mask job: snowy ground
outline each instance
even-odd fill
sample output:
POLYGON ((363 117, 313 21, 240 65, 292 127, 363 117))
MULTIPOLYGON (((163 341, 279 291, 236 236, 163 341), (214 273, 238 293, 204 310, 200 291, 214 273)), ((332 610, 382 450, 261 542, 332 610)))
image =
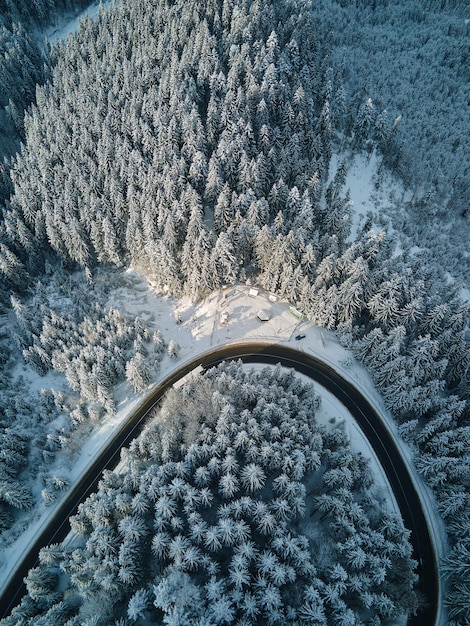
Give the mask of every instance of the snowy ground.
MULTIPOLYGON (((114 290, 106 306, 119 308, 128 317, 139 316, 151 330, 160 329, 167 343, 172 338, 179 346, 178 360, 165 356, 154 384, 161 382, 173 371, 198 354, 225 343, 256 340, 288 343, 296 348, 317 356, 339 371, 342 376, 354 383, 382 416, 396 436, 396 428, 368 374, 339 343, 334 334, 299 319, 293 314, 289 303, 280 301, 261 289, 256 297, 249 297, 249 287, 243 285, 229 286, 214 293, 198 304, 158 296, 141 276, 131 270, 126 273, 122 286, 114 290), (257 316, 260 310, 268 311, 270 319, 261 323, 257 316), (306 337, 300 341, 294 340, 299 333, 306 337)), ((357 155, 352 158, 344 154, 333 156, 330 172, 333 177, 340 162, 347 158, 349 165, 345 188, 351 194, 351 241, 367 219, 372 217, 377 228, 385 224, 391 229, 389 217, 400 203, 408 200, 402 186, 379 170, 379 160, 374 152, 371 157, 357 155)), ((73 458, 56 458, 57 473, 66 473, 70 486, 80 477, 91 460, 107 442, 116 427, 132 413, 152 386, 136 397, 127 383, 122 383, 117 390, 117 413, 112 417, 107 419, 89 436, 81 441, 73 458)), ((352 445, 370 459, 378 488, 391 507, 396 507, 395 500, 381 467, 367 441, 353 419, 340 403, 325 390, 315 385, 316 390, 322 397, 322 408, 317 417, 327 424, 333 417, 337 421, 344 420, 352 445)), ((54 514, 56 507, 61 503, 59 498, 54 505, 34 511, 32 524, 7 548, 0 554, 0 588, 5 584, 33 538, 54 514)), ((50 374, 47 379, 38 377, 28 366, 19 366, 17 374, 22 376, 31 392, 48 385, 58 388, 66 382, 59 374, 50 374)), ((438 525, 431 494, 414 471, 415 480, 423 497, 424 506, 436 537, 445 537, 445 532, 438 525)), ((412 467, 411 452, 403 445, 402 453, 412 467)), ((64 37, 75 21, 56 33, 57 37, 64 37)), ((444 548, 438 545, 438 554, 444 548)))
MULTIPOLYGON (((240 284, 216 291, 199 304, 158 296, 141 276, 132 271, 127 271, 122 287, 114 290, 106 306, 118 308, 129 317, 139 316, 153 330, 160 329, 167 343, 172 338, 179 346, 178 360, 165 356, 154 384, 160 382, 187 360, 191 360, 198 354, 225 343, 257 340, 289 343, 296 348, 318 356, 340 372, 343 376, 355 384, 383 416, 395 434, 395 426, 367 373, 339 343, 334 334, 298 319, 287 302, 282 302, 262 290, 254 298, 249 295, 249 287, 240 284), (256 316, 260 310, 269 311, 270 320, 262 322, 256 316), (301 341, 294 340, 297 334, 306 334, 301 341)), ((350 158, 346 186, 351 195, 352 238, 368 216, 373 215, 375 223, 388 222, 387 215, 404 195, 403 189, 396 181, 379 179, 379 161, 373 153, 370 159, 360 155, 350 158)), ((117 425, 132 413, 147 392, 135 396, 128 384, 122 383, 117 390, 117 412, 82 442, 73 458, 56 460, 58 474, 65 472, 72 486, 101 447, 105 446, 117 425)), ((323 396, 322 408, 318 417, 326 423, 331 419, 344 420, 353 446, 371 460, 378 485, 391 506, 396 506, 392 492, 370 446, 355 422, 341 404, 327 392, 316 385, 317 392, 323 396)), ((5 583, 32 539, 53 514, 60 502, 59 498, 54 505, 36 511, 33 516, 34 521, 12 545, 2 551, 0 558, 0 588, 5 583)), ((52 373, 50 381, 35 375, 29 367, 23 366, 18 371, 24 378, 32 391, 50 384, 56 388, 64 382, 61 376, 52 373)), ((429 491, 421 486, 430 520, 434 519, 429 491)), ((331 168, 331 176, 347 155, 333 156, 331 168)), ((65 36, 75 22, 64 26, 60 36, 65 36)), ((404 446, 403 453, 412 465, 410 452, 404 446)), ((436 527, 435 536, 442 535, 436 527)))
MULTIPOLYGON (((411 237, 404 235, 403 226, 410 218, 408 212, 413 193, 410 189, 406 190, 402 182, 385 168, 381 168, 382 158, 375 150, 370 155, 363 153, 356 153, 352 155, 346 151, 334 153, 330 162, 329 182, 333 179, 341 162, 347 164, 347 173, 343 193, 349 192, 351 201, 351 231, 348 241, 352 243, 356 238, 358 232, 367 220, 371 220, 371 226, 377 230, 383 228, 396 235, 396 251, 400 252, 405 247, 416 253, 425 250, 425 246, 434 245, 442 251, 443 244, 447 254, 458 251, 451 248, 457 245, 445 235, 446 228, 455 228, 441 219, 437 220, 430 219, 426 225, 430 234, 425 241, 416 236, 411 237), (439 228, 439 240, 431 234, 437 223, 439 228)), ((461 300, 470 303, 470 291, 467 268, 468 252, 466 248, 460 265, 449 265, 446 254, 442 254, 442 263, 451 269, 448 273, 448 283, 459 285, 461 300)), ((468 232, 466 224, 461 223, 463 237, 468 232)), ((431 251, 437 255, 438 249, 431 251)))
POLYGON ((411 192, 405 190, 402 183, 381 167, 382 157, 373 150, 372 154, 340 152, 332 154, 329 172, 329 182, 333 179, 340 164, 347 163, 347 171, 344 189, 344 194, 349 190, 351 202, 351 233, 348 241, 354 241, 359 230, 370 216, 373 220, 376 228, 386 225, 388 230, 393 229, 390 220, 390 213, 397 210, 397 205, 403 205, 411 199, 411 192))
MULTIPOLYGON (((245 340, 283 342, 322 358, 358 387, 385 419, 391 430, 395 432, 395 427, 367 373, 339 344, 334 334, 297 319, 289 309, 289 303, 269 300, 269 294, 261 291, 255 299, 248 296, 248 287, 240 285, 216 292, 197 305, 182 301, 171 300, 157 296, 142 278, 132 272, 128 272, 128 286, 117 290, 107 305, 118 307, 124 314, 138 315, 152 327, 161 329, 166 341, 173 339, 181 346, 177 362, 166 356, 154 384, 161 381, 186 360, 192 360, 196 354, 225 343, 245 340), (259 321, 255 315, 261 309, 269 310, 271 318, 266 322, 259 321), (300 343, 294 339, 298 333, 307 335, 300 343)), ((399 205, 411 200, 402 185, 380 169, 380 159, 375 152, 369 157, 362 155, 333 155, 330 170, 332 178, 341 160, 347 159, 349 166, 345 187, 351 194, 351 242, 370 215, 376 223, 391 227, 389 217, 399 205)), ((68 462, 66 470, 72 486, 101 447, 105 446, 117 425, 133 412, 147 392, 134 396, 127 384, 122 384, 118 390, 120 398, 115 415, 104 422, 84 443, 74 459, 68 462)), ((325 390, 315 384, 316 391, 322 396, 322 406, 317 418, 328 424, 332 418, 345 421, 352 445, 370 459, 376 480, 391 506, 396 506, 392 492, 370 446, 355 422, 341 404, 325 390)), ((5 584, 33 538, 54 514, 60 500, 53 506, 36 511, 33 522, 15 542, 0 554, 0 588, 5 584)), ((86 15, 94 19, 101 3, 95 2, 80 14, 67 16, 49 27, 43 34, 54 45, 77 30, 80 19, 86 15)), ((16 374, 24 377, 26 387, 32 392, 49 385, 57 388, 63 383, 64 378, 54 373, 40 379, 28 366, 19 366, 16 374)), ((432 495, 415 473, 435 537, 444 536, 444 532, 437 525, 438 516, 433 514, 432 495)), ((403 446, 402 452, 412 465, 410 452, 403 446)), ((470 293, 467 289, 462 295, 470 301, 470 293)))
POLYGON ((100 6, 106 6, 111 4, 111 0, 106 0, 102 1, 94 0, 84 11, 77 13, 65 14, 57 14, 55 23, 50 25, 45 29, 44 34, 45 38, 53 45, 55 45, 62 40, 65 40, 70 33, 75 33, 79 25, 81 19, 86 16, 92 19, 97 17, 100 6))
MULTIPOLYGON (((267 341, 287 343, 298 349, 319 357, 327 362, 355 384, 369 400, 384 416, 391 429, 395 430, 392 421, 366 372, 338 342, 334 334, 297 318, 288 302, 277 300, 270 294, 260 289, 256 297, 249 296, 250 286, 238 285, 219 290, 198 304, 164 298, 155 294, 145 280, 133 271, 127 271, 127 285, 114 291, 108 305, 117 307, 127 314, 140 316, 151 327, 160 328, 166 341, 173 339, 181 346, 177 360, 165 356, 157 378, 149 388, 161 381, 186 361, 221 344, 242 341, 267 341), (269 321, 261 322, 256 315, 261 309, 269 313, 269 321), (297 334, 306 335, 300 342, 295 339, 297 334)), ((115 428, 133 412, 147 392, 134 396, 126 382, 118 388, 119 398, 116 414, 101 424, 83 444, 74 461, 68 460, 67 474, 71 485, 78 479, 99 449, 106 445, 115 428)), ((345 420, 353 446, 371 460, 378 487, 391 506, 396 506, 391 490, 370 446, 350 415, 336 399, 316 384, 315 389, 323 398, 318 418, 327 424, 333 417, 336 421, 345 420)), ((0 563, 0 587, 6 582, 32 539, 53 514, 60 502, 59 498, 53 506, 36 511, 34 521, 12 545, 3 551, 0 563)), ((64 459, 58 458, 57 464, 64 463, 64 459)))

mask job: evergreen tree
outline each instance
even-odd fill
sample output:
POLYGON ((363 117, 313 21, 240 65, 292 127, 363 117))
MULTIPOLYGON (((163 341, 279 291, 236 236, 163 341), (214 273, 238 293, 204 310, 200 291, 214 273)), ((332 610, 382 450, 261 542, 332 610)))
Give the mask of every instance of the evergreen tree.
POLYGON ((141 353, 137 352, 133 358, 126 364, 126 377, 128 381, 133 387, 135 392, 139 392, 145 390, 148 386, 150 382, 150 371, 146 363, 145 356, 141 353))

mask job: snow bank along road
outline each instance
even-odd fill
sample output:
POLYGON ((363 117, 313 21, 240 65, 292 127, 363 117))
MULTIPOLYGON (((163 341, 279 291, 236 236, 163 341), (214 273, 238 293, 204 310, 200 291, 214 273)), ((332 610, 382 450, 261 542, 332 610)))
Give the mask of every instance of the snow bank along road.
POLYGON ((283 345, 258 341, 229 344, 201 354, 171 374, 155 388, 132 415, 120 427, 107 446, 98 456, 67 497, 54 518, 35 540, 19 567, 2 590, 0 598, 0 617, 6 617, 20 601, 25 591, 23 580, 30 568, 35 566, 40 548, 50 543, 62 541, 70 530, 69 517, 75 513, 80 502, 96 489, 103 469, 115 467, 119 461, 121 448, 137 436, 149 411, 155 406, 170 387, 199 365, 207 368, 228 359, 240 359, 247 363, 281 364, 304 374, 320 384, 337 397, 354 417, 368 439, 376 454, 392 487, 406 527, 412 532, 410 538, 413 548, 413 556, 418 562, 418 589, 426 601, 417 615, 409 617, 408 626, 430 626, 436 623, 439 606, 439 580, 433 544, 421 502, 406 462, 402 457, 392 436, 380 417, 370 404, 354 386, 343 378, 333 369, 317 358, 283 345))

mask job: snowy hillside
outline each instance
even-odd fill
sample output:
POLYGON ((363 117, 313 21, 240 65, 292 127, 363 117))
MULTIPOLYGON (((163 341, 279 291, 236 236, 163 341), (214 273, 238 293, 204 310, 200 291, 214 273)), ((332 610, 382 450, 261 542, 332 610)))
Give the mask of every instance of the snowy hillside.
MULTIPOLYGON (((463 139, 468 133, 468 18, 462 2, 312 2, 305 0, 275 2, 206 0, 202 2, 131 0, 89 7, 80 25, 75 21, 86 2, 2 3, 0 134, 2 155, 20 154, 0 165, 1 222, 0 227, 0 437, 0 536, 4 555, 30 524, 56 505, 96 447, 150 386, 199 345, 216 345, 239 338, 262 335, 295 342, 291 333, 308 334, 304 346, 314 346, 346 369, 357 359, 364 365, 394 423, 394 431, 434 498, 435 526, 441 536, 449 624, 468 623, 470 583, 466 566, 469 544, 470 351, 468 325, 468 157, 463 139), (261 323, 245 293, 250 285, 273 298, 262 305, 272 313, 261 323), (44 33, 58 45, 52 49, 43 44, 44 33), (306 322, 300 328, 289 306, 306 322), (345 351, 338 362, 338 341, 345 351)), ((365 623, 391 623, 384 608, 371 600, 365 623)), ((26 609, 32 624, 45 608, 38 596, 26 609)), ((65 610, 56 623, 75 624, 65 610)), ((324 619, 337 614, 331 604, 324 619)), ((347 429, 354 443, 354 425, 347 429)))

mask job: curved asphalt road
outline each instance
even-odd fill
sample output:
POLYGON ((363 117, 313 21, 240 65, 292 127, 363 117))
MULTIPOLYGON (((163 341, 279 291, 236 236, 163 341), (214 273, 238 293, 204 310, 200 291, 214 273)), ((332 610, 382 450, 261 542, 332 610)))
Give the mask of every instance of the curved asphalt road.
POLYGON ((62 541, 70 530, 68 518, 75 513, 79 504, 95 491, 103 470, 115 467, 119 461, 121 448, 137 436, 149 411, 157 404, 167 390, 178 380, 200 365, 207 368, 226 360, 241 359, 245 362, 274 364, 278 363, 301 372, 320 384, 337 397, 350 412, 356 420, 371 444, 383 468, 392 487, 406 527, 411 531, 410 539, 413 549, 413 556, 418 562, 418 590, 426 601, 419 613, 408 620, 408 626, 430 626, 436 623, 439 593, 439 581, 433 544, 423 509, 408 468, 392 436, 374 409, 355 387, 322 361, 310 355, 280 344, 254 342, 228 345, 207 352, 188 362, 158 385, 114 435, 112 439, 66 498, 56 516, 34 541, 17 570, 8 582, 0 597, 0 617, 7 617, 26 592, 23 580, 30 568, 36 566, 39 550, 46 545, 62 541))

